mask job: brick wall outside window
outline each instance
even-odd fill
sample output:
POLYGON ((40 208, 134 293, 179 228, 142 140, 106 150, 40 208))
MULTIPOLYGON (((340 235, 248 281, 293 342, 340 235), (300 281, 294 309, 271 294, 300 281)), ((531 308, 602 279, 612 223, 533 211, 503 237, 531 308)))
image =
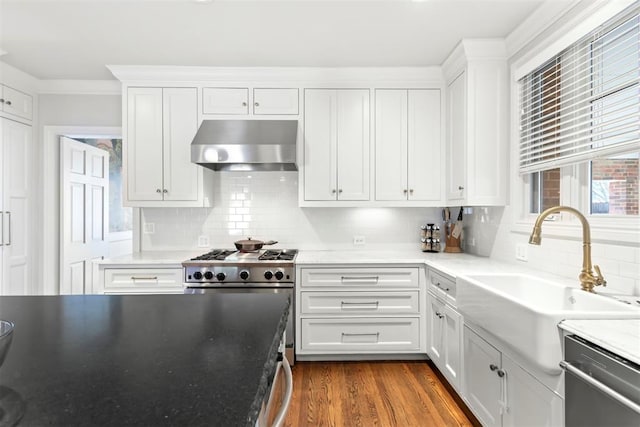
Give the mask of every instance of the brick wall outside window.
POLYGON ((602 159, 593 161, 592 166, 592 181, 608 181, 609 197, 609 209, 607 213, 617 215, 639 215, 639 159, 602 159))

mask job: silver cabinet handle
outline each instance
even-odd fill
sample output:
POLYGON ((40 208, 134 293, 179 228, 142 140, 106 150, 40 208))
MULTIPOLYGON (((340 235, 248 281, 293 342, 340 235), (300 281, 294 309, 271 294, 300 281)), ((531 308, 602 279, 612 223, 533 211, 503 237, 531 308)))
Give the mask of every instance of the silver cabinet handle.
POLYGON ((379 276, 342 276, 341 279, 342 282, 354 282, 373 283, 377 283, 379 279, 379 276))
POLYGON ((0 98, 0 103, 5 103, 5 100, 2 98, 0 98))
POLYGON ((5 103, 6 105, 11 106, 12 104, 13 103, 9 100, 6 100, 5 103))
POLYGON ((273 421, 273 427, 281 427, 284 423, 290 404, 292 396, 293 386, 293 380, 290 365, 286 357, 283 354, 283 360, 281 365, 284 371, 286 381, 286 385, 285 394, 283 398, 283 401, 279 410, 273 421))
POLYGON ((495 371, 498 370, 498 366, 494 364, 490 364, 489 367, 491 371, 495 371))
POLYGON ((405 195, 407 194, 408 190, 406 189, 404 189, 403 192, 405 195))
POLYGON ((242 102, 242 106, 247 106, 247 103, 246 102, 242 102))
POLYGON ((346 337, 359 337, 357 336, 364 337, 375 337, 375 342, 378 342, 380 333, 379 332, 371 333, 348 333, 342 332, 341 335, 343 339, 346 337))
POLYGON ((409 193, 412 194, 413 194, 414 190, 413 189, 409 189, 409 193))
POLYGON ((500 378, 504 377, 506 373, 505 372, 504 370, 500 369, 498 371, 497 369, 497 374, 500 378))
POLYGON ((436 316, 441 319, 445 316, 443 315, 439 312, 435 312, 436 316))
POLYGON ((156 280, 159 278, 156 276, 131 276, 131 280, 156 280))
POLYGON ((167 189, 163 189, 163 191, 161 191, 165 194, 169 192, 168 191, 167 189))
POLYGON ((442 289, 446 292, 447 292, 451 289, 447 287, 446 288, 441 286, 440 282, 437 282, 436 285, 438 288, 442 289))
POLYGON ((332 194, 335 194, 337 192, 336 189, 332 189, 332 194))
POLYGON ((343 191, 344 190, 340 189, 339 188, 338 193, 342 193, 343 191))
POLYGON ((561 361, 559 364, 561 368, 576 376, 580 379, 594 387, 615 400, 637 413, 640 414, 640 406, 626 397, 602 383, 593 378, 582 371, 569 362, 561 361))
POLYGON ((161 193, 162 192, 161 189, 157 189, 156 191, 157 193, 161 193))
POLYGON ((458 186, 458 190, 462 190, 465 188, 462 186, 458 186))
POLYGON ((255 102, 254 105, 255 107, 259 107, 259 103, 257 102, 255 102))
POLYGON ((373 308, 371 307, 366 307, 369 306, 373 306, 376 310, 379 306, 379 301, 365 302, 351 302, 341 301, 341 308, 348 309, 369 308, 373 308))
MULTIPOLYGON (((11 231, 11 212, 9 211, 5 211, 8 217, 8 242, 4 244, 7 246, 10 246, 12 242, 11 231)), ((3 235, 3 239, 4 241, 4 237, 3 235)))

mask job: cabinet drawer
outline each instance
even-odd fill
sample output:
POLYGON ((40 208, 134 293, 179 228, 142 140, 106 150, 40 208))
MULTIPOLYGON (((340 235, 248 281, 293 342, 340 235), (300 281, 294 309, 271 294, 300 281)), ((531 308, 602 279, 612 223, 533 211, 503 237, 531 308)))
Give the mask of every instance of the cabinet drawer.
POLYGON ((31 96, 22 92, 18 91, 7 86, 1 85, 0 88, 0 97, 3 101, 1 107, 3 112, 27 119, 32 121, 33 111, 33 101, 31 96))
POLYGON ((301 269, 301 287, 331 287, 343 289, 347 289, 351 288, 355 289, 362 288, 372 289, 379 288, 419 288, 419 268, 377 268, 373 269, 365 268, 343 268, 339 269, 301 269))
POLYGON ((429 290, 435 295, 443 299, 447 302, 454 306, 456 302, 456 281, 435 271, 430 269, 429 272, 429 290))
POLYGON ((104 287, 106 293, 179 293, 183 293, 183 273, 182 269, 104 269, 105 278, 104 287))
POLYGON ((419 294, 417 290, 404 292, 343 292, 337 293, 315 292, 301 292, 301 314, 324 314, 357 315, 384 314, 419 314, 419 294))
POLYGON ((203 114, 219 114, 242 115, 248 114, 249 110, 248 104, 249 92, 249 88, 203 88, 203 95, 202 99, 203 105, 203 114))
POLYGON ((305 353, 365 353, 415 351, 420 350, 419 331, 419 318, 356 319, 312 319, 302 318, 301 323, 301 335, 302 339, 301 348, 305 353))
POLYGON ((257 88, 253 89, 254 99, 253 113, 256 115, 297 115, 299 112, 299 96, 297 88, 280 89, 272 88, 257 88))

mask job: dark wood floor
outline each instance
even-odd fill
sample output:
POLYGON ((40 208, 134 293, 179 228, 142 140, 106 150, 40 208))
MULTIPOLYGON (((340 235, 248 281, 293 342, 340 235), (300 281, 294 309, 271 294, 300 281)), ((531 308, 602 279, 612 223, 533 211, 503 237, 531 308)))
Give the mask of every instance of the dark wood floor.
POLYGON ((396 362, 297 362, 293 368, 294 390, 292 401, 285 425, 290 427, 319 426, 333 427, 378 426, 384 427, 399 426, 405 427, 432 426, 478 426, 476 419, 469 419, 447 389, 430 364, 424 361, 396 362))

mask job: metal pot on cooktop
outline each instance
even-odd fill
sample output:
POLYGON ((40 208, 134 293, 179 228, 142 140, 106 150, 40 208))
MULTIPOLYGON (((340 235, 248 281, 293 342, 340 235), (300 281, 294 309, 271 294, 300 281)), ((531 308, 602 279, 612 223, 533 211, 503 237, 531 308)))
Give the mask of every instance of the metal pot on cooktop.
POLYGON ((234 242, 235 248, 242 252, 251 252, 262 249, 263 246, 268 245, 273 245, 279 242, 272 240, 267 241, 255 240, 249 237, 247 239, 234 242))

